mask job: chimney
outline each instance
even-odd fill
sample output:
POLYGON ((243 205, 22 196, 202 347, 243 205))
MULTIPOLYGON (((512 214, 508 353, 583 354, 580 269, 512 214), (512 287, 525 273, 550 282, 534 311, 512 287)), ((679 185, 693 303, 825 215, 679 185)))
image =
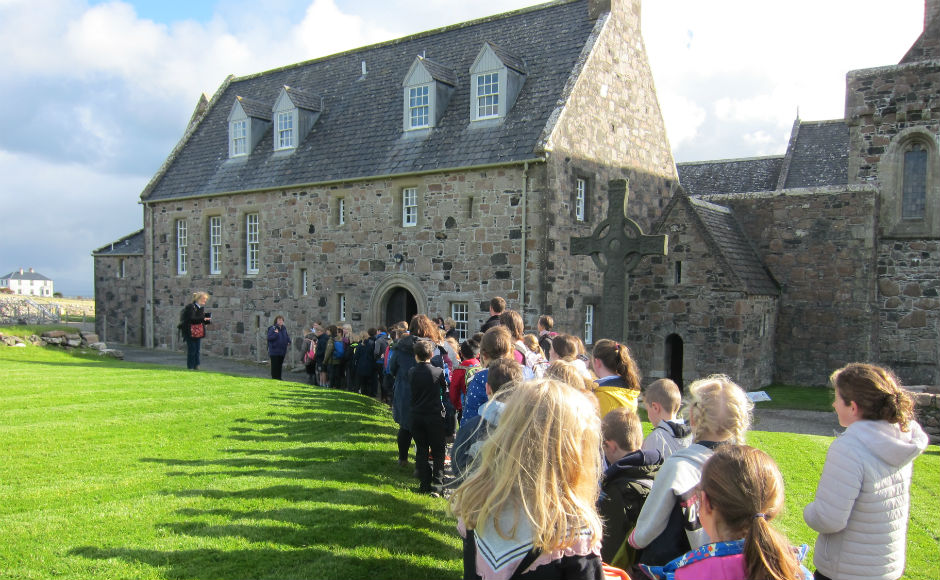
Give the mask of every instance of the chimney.
POLYGON ((940 0, 925 0, 924 29, 922 33, 901 60, 900 64, 915 62, 940 58, 940 0))
POLYGON ((34 273, 34 270, 31 266, 29 269, 29 273, 34 273))
POLYGON ((19 270, 20 275, 23 275, 24 273, 24 269, 21 267, 19 270))
POLYGON ((611 11, 611 4, 612 0, 588 0, 588 16, 590 20, 595 20, 601 17, 602 15, 611 11))

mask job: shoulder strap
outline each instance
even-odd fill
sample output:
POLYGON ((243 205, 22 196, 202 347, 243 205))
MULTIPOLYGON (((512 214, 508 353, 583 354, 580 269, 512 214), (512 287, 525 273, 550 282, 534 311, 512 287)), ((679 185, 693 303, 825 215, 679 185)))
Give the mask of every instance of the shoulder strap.
POLYGON ((512 577, 514 578, 524 573, 527 568, 541 555, 541 549, 537 548, 533 546, 533 547, 520 562, 512 577))

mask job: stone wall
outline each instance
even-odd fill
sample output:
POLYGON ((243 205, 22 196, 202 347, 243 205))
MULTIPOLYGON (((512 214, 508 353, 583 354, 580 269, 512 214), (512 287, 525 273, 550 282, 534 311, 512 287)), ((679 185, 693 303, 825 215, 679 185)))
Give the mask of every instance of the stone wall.
POLYGON ((749 391, 771 383, 774 364, 773 339, 776 296, 748 296, 735 282, 731 274, 713 253, 696 218, 687 204, 680 201, 657 231, 669 233, 669 255, 646 258, 631 276, 628 342, 645 376, 644 382, 669 375, 666 338, 677 334, 683 342, 682 378, 685 384, 711 374, 726 374, 749 391), (676 262, 681 262, 681 280, 676 282, 676 262))
POLYGON ((145 302, 143 297, 144 271, 144 259, 142 255, 113 256, 107 255, 94 257, 96 332, 105 341, 144 345, 144 314, 145 302), (124 276, 120 277, 122 259, 124 263, 124 276))
POLYGON ((878 254, 878 300, 880 331, 879 360, 894 370, 905 384, 940 385, 940 276, 940 240, 917 241, 888 239, 881 242, 878 254))
POLYGON ((174 344, 178 314, 195 290, 206 290, 212 295, 207 307, 213 314, 213 324, 204 346, 214 353, 249 358, 263 355, 261 333, 277 313, 286 316, 291 333, 298 334, 313 321, 339 322, 339 294, 346 296, 346 319, 357 333, 374 324, 385 323, 380 289, 403 285, 413 290, 420 312, 448 316, 451 302, 467 302, 470 307, 470 331, 478 329, 487 316, 487 302, 492 295, 503 295, 513 308, 518 308, 522 234, 521 202, 523 185, 522 166, 500 168, 346 184, 175 201, 153 204, 154 266, 155 344, 174 344), (261 235, 260 272, 246 274, 245 215, 259 213, 261 235), (222 274, 208 274, 208 221, 210 216, 222 216, 222 274), (187 219, 189 263, 187 275, 177 276, 175 262, 175 220, 187 219), (401 189, 407 187, 418 188, 418 226, 402 227, 401 189), (309 293, 302 295, 300 274, 306 268, 309 293), (338 222, 339 199, 345 207, 344 225, 338 222))
POLYGON ((739 222, 765 264, 782 288, 776 323, 775 355, 776 367, 775 381, 792 384, 823 385, 831 372, 849 362, 875 360, 878 316, 875 310, 876 278, 874 257, 876 250, 875 243, 877 192, 868 186, 847 189, 837 188, 710 196, 709 201, 732 207, 739 222))
POLYGON ((920 392, 914 394, 916 419, 931 438, 931 442, 935 444, 940 443, 940 397, 935 393, 920 392))

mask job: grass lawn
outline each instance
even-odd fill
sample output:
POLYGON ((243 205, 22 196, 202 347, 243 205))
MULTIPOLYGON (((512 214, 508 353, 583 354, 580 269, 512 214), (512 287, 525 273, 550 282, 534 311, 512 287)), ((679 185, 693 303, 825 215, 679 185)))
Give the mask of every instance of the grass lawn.
MULTIPOLYGON (((0 578, 314 578, 459 578, 461 574, 460 542, 443 500, 416 495, 411 470, 396 466, 395 425, 386 407, 366 397, 277 381, 201 373, 68 354, 56 349, 0 347, 0 434, 4 459, 0 464, 0 578)), ((801 509, 812 497, 830 437, 754 432, 749 442, 770 452, 781 465, 787 480, 788 508, 780 524, 794 542, 813 543, 815 535, 802 524, 801 509)), ((934 445, 915 464, 907 578, 938 578, 938 520, 940 508, 940 456, 934 445)))

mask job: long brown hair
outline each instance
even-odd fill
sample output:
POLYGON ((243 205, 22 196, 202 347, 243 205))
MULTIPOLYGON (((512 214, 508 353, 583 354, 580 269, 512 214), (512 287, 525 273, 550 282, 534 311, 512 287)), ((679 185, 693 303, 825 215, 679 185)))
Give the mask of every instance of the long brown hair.
POLYGON ((592 356, 602 362, 604 366, 613 371, 625 381, 626 387, 635 390, 640 390, 640 373, 627 345, 608 339, 601 339, 594 345, 592 356))
POLYGON ((506 309, 499 316, 500 325, 506 328, 510 333, 514 341, 521 340, 524 333, 524 322, 521 315, 517 311, 506 309))
POLYGON ((441 332, 438 326, 427 316, 423 314, 418 314, 412 317, 409 327, 409 331, 411 335, 417 338, 427 338, 437 343, 441 341, 441 332))
POLYGON ((914 417, 912 397, 900 386, 899 380, 891 370, 871 364, 859 363, 852 363, 832 373, 829 381, 845 403, 855 402, 861 413, 862 418, 868 420, 882 420, 891 423, 897 423, 902 431, 908 431, 910 422, 914 417))
POLYGON ((784 482, 778 467, 771 457, 763 451, 744 445, 721 445, 705 463, 699 486, 718 515, 720 521, 716 522, 734 538, 744 537, 744 559, 748 578, 755 580, 797 580, 802 578, 800 566, 787 539, 770 524, 770 520, 777 516, 784 504, 784 482))

